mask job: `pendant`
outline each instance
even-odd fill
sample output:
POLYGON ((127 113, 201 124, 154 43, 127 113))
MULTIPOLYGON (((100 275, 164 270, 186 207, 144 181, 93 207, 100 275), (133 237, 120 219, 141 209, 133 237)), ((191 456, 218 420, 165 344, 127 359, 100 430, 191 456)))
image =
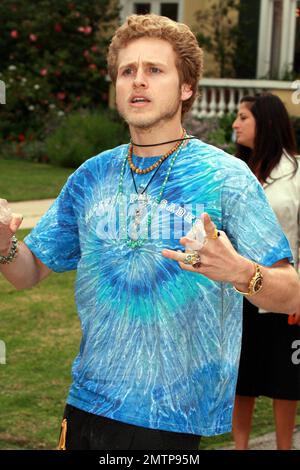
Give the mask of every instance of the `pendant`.
POLYGON ((138 238, 140 228, 142 213, 143 215, 143 210, 142 210, 139 205, 138 208, 135 209, 132 222, 130 224, 128 232, 128 236, 133 240, 137 240, 138 238))
POLYGON ((138 203, 145 206, 148 202, 148 198, 146 193, 141 193, 139 194, 138 195, 138 203))
POLYGON ((133 220, 129 226, 128 235, 127 245, 133 248, 141 247, 144 243, 145 239, 141 237, 142 228, 141 225, 143 219, 146 213, 147 199, 147 194, 140 194, 138 197, 139 200, 137 206, 134 211, 133 220))
POLYGON ((139 240, 138 239, 138 231, 135 225, 133 223, 133 226, 129 228, 128 237, 129 235, 130 240, 135 241, 139 240))

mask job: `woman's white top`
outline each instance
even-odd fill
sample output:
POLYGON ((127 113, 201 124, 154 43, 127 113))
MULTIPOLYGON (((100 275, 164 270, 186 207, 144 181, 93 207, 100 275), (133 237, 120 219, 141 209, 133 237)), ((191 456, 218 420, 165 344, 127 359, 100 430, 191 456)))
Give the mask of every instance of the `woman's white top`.
POLYGON ((297 156, 298 166, 297 172, 293 174, 295 170, 295 166, 293 162, 286 152, 284 152, 277 166, 272 171, 270 176, 267 181, 263 186, 268 200, 276 215, 279 222, 289 241, 294 257, 294 266, 298 272, 300 265, 299 261, 300 235, 300 156, 297 156))

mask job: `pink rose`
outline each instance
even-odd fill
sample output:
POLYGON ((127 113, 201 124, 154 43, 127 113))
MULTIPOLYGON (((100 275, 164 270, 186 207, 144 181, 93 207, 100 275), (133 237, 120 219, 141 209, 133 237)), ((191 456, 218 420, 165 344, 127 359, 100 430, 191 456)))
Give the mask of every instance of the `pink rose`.
POLYGON ((35 34, 31 34, 30 33, 29 38, 31 42, 36 42, 37 40, 37 36, 35 34))
POLYGON ((49 71, 45 68, 44 68, 40 70, 40 75, 42 76, 46 76, 48 72, 49 71))
POLYGON ((13 30, 10 32, 10 36, 15 39, 18 38, 19 34, 17 30, 13 30))
POLYGON ((89 35, 92 31, 92 27, 90 26, 86 26, 84 29, 84 34, 89 35))
POLYGON ((57 95, 56 95, 59 100, 64 100, 66 97, 66 93, 64 92, 58 92, 57 95))

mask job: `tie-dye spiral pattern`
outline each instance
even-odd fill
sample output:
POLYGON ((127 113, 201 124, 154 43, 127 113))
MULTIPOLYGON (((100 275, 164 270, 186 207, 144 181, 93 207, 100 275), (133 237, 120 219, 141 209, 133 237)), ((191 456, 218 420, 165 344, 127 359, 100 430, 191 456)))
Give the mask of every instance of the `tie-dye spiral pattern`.
MULTIPOLYGON (((176 263, 161 256, 162 248, 180 249, 179 238, 191 225, 202 210, 208 212, 218 227, 226 232, 236 249, 243 255, 265 265, 270 265, 283 258, 292 258, 289 246, 266 200, 262 189, 244 163, 215 148, 200 141, 190 141, 180 153, 173 168, 163 196, 163 201, 157 216, 153 216, 151 237, 140 248, 131 248, 124 237, 119 238, 120 230, 119 205, 115 202, 122 162, 127 150, 126 145, 105 152, 85 162, 69 179, 58 198, 25 241, 38 258, 50 268, 58 272, 77 269, 76 302, 82 328, 82 339, 79 353, 73 364, 73 381, 68 398, 68 403, 86 411, 129 423, 150 428, 203 435, 221 434, 230 430, 240 344, 242 299, 229 284, 214 282, 201 275, 182 271, 176 263)), ((134 218, 129 197, 134 198, 135 192, 130 172, 127 165, 124 177, 124 196, 127 221, 130 227, 134 218)), ((153 198, 157 197, 168 167, 168 161, 165 161, 147 190, 153 198)), ((135 161, 140 167, 147 166, 156 159, 135 157, 135 161)), ((151 175, 136 176, 137 186, 147 183, 151 175)))

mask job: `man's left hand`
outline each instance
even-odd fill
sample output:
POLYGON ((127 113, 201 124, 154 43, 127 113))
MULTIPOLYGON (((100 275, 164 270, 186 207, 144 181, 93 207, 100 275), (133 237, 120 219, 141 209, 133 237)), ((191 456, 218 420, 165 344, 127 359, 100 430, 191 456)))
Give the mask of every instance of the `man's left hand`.
MULTIPOLYGON (((165 249, 162 251, 162 255, 167 258, 177 261, 182 269, 187 271, 199 273, 204 275, 210 279, 222 282, 228 282, 235 285, 239 284, 247 286, 249 281, 253 275, 254 271, 254 267, 253 263, 240 255, 236 251, 224 231, 220 231, 218 238, 213 238, 216 232, 216 227, 207 213, 205 213, 201 216, 206 234, 206 240, 203 247, 199 250, 194 249, 197 254, 199 254, 201 262, 200 267, 195 268, 191 265, 184 263, 187 252, 181 252, 165 249)), ((193 245, 197 247, 197 242, 184 236, 179 242, 186 248, 188 244, 188 252, 193 251, 193 245)))

